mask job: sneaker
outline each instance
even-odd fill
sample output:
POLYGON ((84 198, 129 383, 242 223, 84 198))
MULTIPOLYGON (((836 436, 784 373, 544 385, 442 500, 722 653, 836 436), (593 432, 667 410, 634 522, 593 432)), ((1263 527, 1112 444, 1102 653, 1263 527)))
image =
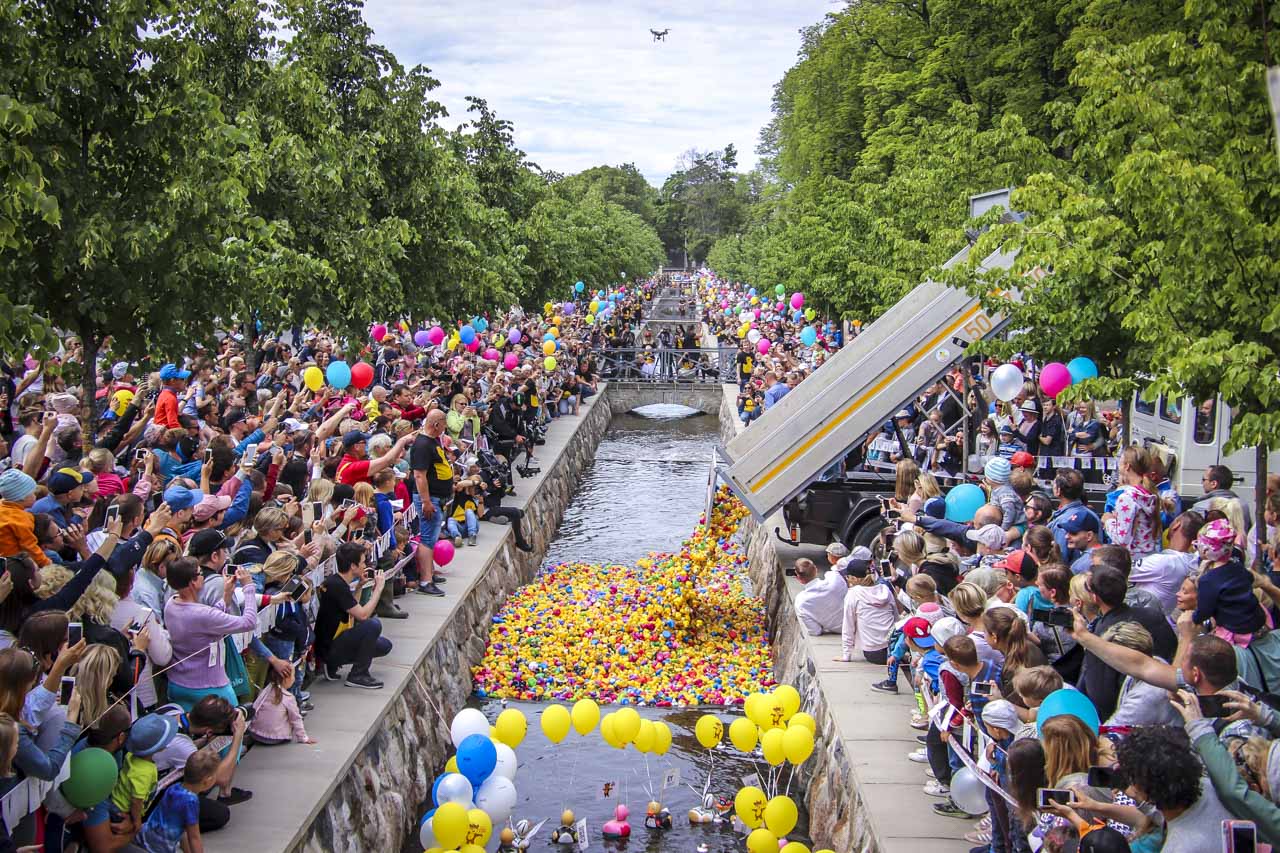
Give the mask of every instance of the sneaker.
POLYGON ((510 519, 504 516, 494 516, 486 520, 492 523, 503 525, 510 525, 510 519))
POLYGON ((304 713, 314 710, 314 704, 308 700, 304 700, 299 706, 299 710, 304 713))
POLYGON ((913 729, 925 731, 929 728, 929 719, 913 714, 912 720, 910 724, 913 729))
POLYGON ((245 802, 253 797, 253 792, 236 787, 233 787, 230 793, 224 796, 217 797, 217 801, 222 805, 230 806, 245 802))
POLYGON ((990 814, 986 814, 975 826, 975 831, 984 832, 989 836, 992 828, 991 818, 990 814))
POLYGON ((298 697, 302 703, 308 702, 311 698, 311 694, 306 690, 301 690, 298 697))
POLYGON ((941 783, 936 780, 934 780, 927 783, 922 790, 927 795, 935 797, 945 797, 949 798, 949 786, 941 783))
POLYGON ((933 811, 941 816, 961 819, 966 820, 971 820, 977 816, 961 810, 958 806, 948 799, 946 802, 933 804, 933 811))
POLYGON ((325 664, 323 668, 323 674, 325 679, 329 681, 337 681, 341 680, 341 666, 336 667, 325 664))
POLYGON ((963 836, 967 842, 977 845, 989 845, 991 841, 991 831, 975 829, 963 836))
POLYGON ((886 680, 872 684, 871 689, 880 692, 897 695, 898 691, 898 685, 896 680, 890 680, 886 680))
POLYGON ((919 743, 923 745, 927 745, 927 739, 925 735, 917 735, 915 739, 919 743))
POLYGON ((927 777, 931 779, 936 779, 936 775, 932 769, 928 767, 926 767, 924 772, 927 777))
POLYGON ((352 674, 345 680, 345 685, 349 687, 356 687, 368 689, 379 689, 384 686, 383 682, 373 678, 369 673, 364 673, 360 674, 352 674))
POLYGON ((443 597, 446 593, 438 587, 435 583, 430 583, 428 584, 422 584, 417 587, 417 592, 434 597, 443 597))
POLYGON ((927 750, 923 747, 908 754, 908 760, 917 763, 928 763, 928 759, 927 750))
POLYGON ((463 537, 457 537, 453 539, 454 548, 462 548, 464 544, 463 537))
POLYGON ((431 583, 438 585, 447 583, 448 578, 441 574, 437 573, 433 575, 431 583))
POLYGON ((477 536, 469 536, 466 543, 470 546, 477 546, 477 536))

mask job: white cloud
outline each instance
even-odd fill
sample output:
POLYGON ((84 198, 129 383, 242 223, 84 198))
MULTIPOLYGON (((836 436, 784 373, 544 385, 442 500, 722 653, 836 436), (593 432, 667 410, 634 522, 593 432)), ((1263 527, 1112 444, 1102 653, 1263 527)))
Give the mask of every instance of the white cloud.
POLYGON ((443 85, 432 94, 450 111, 447 127, 464 120, 467 95, 485 98, 498 115, 514 123, 517 144, 543 167, 569 173, 596 165, 632 162, 655 184, 660 184, 688 148, 711 149, 734 143, 743 169, 753 165, 759 131, 769 119, 773 86, 796 60, 800 28, 818 22, 832 6, 821 0, 782 0, 766 6, 714 0, 682 4, 664 0, 631 5, 545 0, 516 3, 491 0, 446 0, 428 5, 411 0, 367 0, 365 16, 379 42, 390 48, 405 66, 424 64, 443 85), (671 29, 666 41, 655 43, 648 29, 671 29))

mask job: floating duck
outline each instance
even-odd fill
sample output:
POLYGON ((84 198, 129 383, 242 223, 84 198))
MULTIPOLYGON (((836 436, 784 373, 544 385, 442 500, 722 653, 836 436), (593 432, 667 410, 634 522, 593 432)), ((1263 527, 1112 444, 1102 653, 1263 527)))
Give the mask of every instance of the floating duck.
POLYGON ((663 830, 670 830, 673 826, 673 821, 669 811, 662 806, 659 802, 651 801, 648 805, 645 820, 645 826, 650 829, 663 830))
POLYGON ((518 853, 518 849, 515 845, 515 833, 511 828, 505 827, 499 832, 499 838, 498 853, 518 853))
POLYGON ((561 826, 552 832, 550 840, 554 843, 568 845, 575 845, 579 843, 579 839, 574 825, 574 813, 570 810, 566 810, 562 813, 561 820, 561 826))
POLYGON ((519 851, 527 850, 530 846, 534 836, 547 821, 544 819, 537 824, 531 826, 528 820, 523 819, 515 823, 513 828, 514 832, 513 846, 519 851))
POLYGON ((624 839, 629 837, 631 833, 631 828, 628 822, 629 810, 625 804, 619 804, 614 810, 614 819, 605 822, 602 827, 604 838, 609 839, 624 839))
POLYGON ((715 808, 715 797, 710 794, 706 794, 703 798, 701 806, 696 806, 688 811, 688 817, 691 824, 695 825, 712 823, 716 821, 717 815, 715 808))
POLYGON ((704 843, 700 843, 696 849, 697 853, 709 853, 709 847, 704 843))

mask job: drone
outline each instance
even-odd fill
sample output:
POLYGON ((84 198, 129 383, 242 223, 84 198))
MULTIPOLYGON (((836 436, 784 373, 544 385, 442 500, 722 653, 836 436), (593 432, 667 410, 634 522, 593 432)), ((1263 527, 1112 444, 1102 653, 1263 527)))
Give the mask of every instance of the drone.
POLYGON ((661 41, 665 42, 665 38, 669 33, 669 28, 659 31, 651 28, 650 32, 653 36, 653 40, 656 42, 661 41))

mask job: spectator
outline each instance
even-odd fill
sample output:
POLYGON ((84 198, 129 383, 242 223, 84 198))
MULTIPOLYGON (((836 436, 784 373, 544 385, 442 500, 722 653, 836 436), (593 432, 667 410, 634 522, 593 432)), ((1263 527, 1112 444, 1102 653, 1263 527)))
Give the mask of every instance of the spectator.
POLYGON ((325 677, 330 680, 340 679, 340 669, 350 663, 351 670, 346 680, 347 686, 374 689, 382 688, 383 684, 369 673, 373 658, 385 656, 392 648, 391 642, 382 636, 381 622, 373 615, 385 581, 385 573, 375 570, 365 571, 366 553, 363 544, 344 543, 337 550, 337 572, 325 579, 320 589, 315 642, 317 659, 323 661, 325 677), (372 588, 365 603, 358 603, 349 586, 361 576, 365 579, 361 589, 372 588))
POLYGON ((189 710, 205 696, 220 696, 233 706, 238 700, 225 668, 228 639, 233 633, 252 632, 257 626, 258 595, 246 594, 244 598, 244 615, 236 616, 230 610, 236 588, 252 589, 252 578, 243 566, 236 571, 233 583, 224 583, 220 606, 211 606, 200 601, 205 579, 193 559, 185 558, 170 563, 166 580, 175 593, 165 607, 165 624, 171 634, 173 653, 178 660, 169 671, 169 698, 189 710), (212 649, 209 655, 196 654, 203 649, 212 649))
POLYGON ((1265 625, 1265 613, 1253 594, 1254 576, 1242 563, 1235 548, 1235 532, 1229 523, 1219 518, 1202 527, 1195 541, 1196 548, 1203 560, 1201 577, 1197 585, 1197 606, 1191 618, 1197 625, 1213 620, 1214 634, 1234 644, 1247 648, 1254 633, 1265 625))
MULTIPOLYGON (((1236 478, 1228 466, 1219 464, 1208 467, 1202 477, 1202 484, 1204 491, 1204 496, 1191 507, 1203 516, 1210 509, 1210 503, 1216 498, 1229 499, 1239 501, 1239 497, 1232 489, 1236 478)), ((1247 503, 1240 501, 1242 511, 1244 515, 1244 530, 1252 529, 1252 518, 1250 508, 1247 503)))
POLYGON ((860 654, 868 662, 882 665, 887 663, 889 639, 897 614, 897 606, 891 586, 878 578, 870 569, 870 560, 847 558, 844 568, 840 570, 849 588, 844 598, 841 634, 842 655, 834 660, 848 662, 854 660, 854 654, 860 654))
MULTIPOLYGON (((796 580, 804 587, 795 595, 794 608, 807 633, 811 636, 840 631, 843 624, 843 606, 848 587, 837 560, 822 577, 818 577, 818 569, 811 560, 803 558, 796 560, 795 571, 796 580)), ((837 559, 842 561, 847 550, 842 544, 834 543, 827 550, 828 561, 837 553, 843 555, 837 559)))
MULTIPOLYGON (((1053 532, 1059 549, 1065 561, 1073 561, 1080 556, 1080 552, 1071 547, 1067 538, 1067 533, 1062 527, 1063 521, 1081 510, 1097 519, 1097 515, 1083 503, 1084 487, 1084 479, 1079 471, 1069 468, 1062 468, 1057 471, 1053 485, 1053 493, 1058 502, 1058 506, 1046 524, 1053 532)), ((1097 520, 1096 529, 1101 531, 1101 522, 1097 520)), ((1076 526, 1082 526, 1079 521, 1076 526)))
POLYGON ((1123 488, 1116 502, 1114 513, 1105 513, 1102 519, 1106 534, 1112 543, 1130 550, 1134 559, 1140 559, 1156 551, 1161 537, 1155 483, 1152 478, 1150 456, 1146 450, 1136 445, 1126 448, 1120 457, 1119 470, 1123 488))
POLYGON ((1168 527, 1168 547, 1159 552, 1148 555, 1134 565, 1129 575, 1129 582, 1136 588, 1148 591, 1158 599, 1167 616, 1173 616, 1177 606, 1176 599, 1177 592, 1183 583, 1198 567, 1199 560, 1194 548, 1195 540, 1203 524, 1203 520, 1199 513, 1190 510, 1177 516, 1168 527))

